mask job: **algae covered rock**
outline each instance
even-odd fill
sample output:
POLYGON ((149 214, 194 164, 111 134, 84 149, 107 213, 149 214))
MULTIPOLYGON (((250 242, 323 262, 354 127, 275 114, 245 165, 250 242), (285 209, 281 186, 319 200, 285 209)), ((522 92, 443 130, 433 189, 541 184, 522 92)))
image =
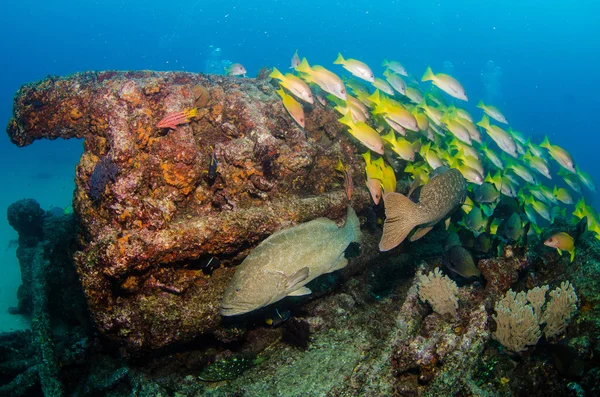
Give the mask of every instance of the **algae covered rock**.
POLYGON ((178 72, 125 72, 105 71, 80 73, 65 77, 51 77, 23 86, 16 94, 13 112, 7 131, 12 142, 20 146, 31 144, 35 139, 85 138, 84 152, 77 167, 73 207, 80 223, 79 250, 75 255, 76 266, 94 319, 100 331, 132 350, 162 347, 174 342, 188 341, 202 334, 214 332, 220 322, 218 307, 223 292, 233 273, 231 266, 239 263, 259 242, 280 229, 321 217, 340 219, 344 216, 348 202, 341 179, 334 168, 341 159, 353 173, 356 187, 351 205, 359 212, 368 202, 358 147, 352 142, 332 109, 317 103, 306 107, 306 128, 302 131, 287 114, 269 81, 178 72), (167 116, 183 111, 192 116, 171 128, 155 127, 167 116))

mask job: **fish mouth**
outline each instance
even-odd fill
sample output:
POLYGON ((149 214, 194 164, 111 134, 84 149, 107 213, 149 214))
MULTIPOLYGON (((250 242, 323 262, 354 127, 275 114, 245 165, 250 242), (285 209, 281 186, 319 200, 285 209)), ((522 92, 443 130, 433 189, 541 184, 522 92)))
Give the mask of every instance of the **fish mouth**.
POLYGON ((241 306, 237 305, 221 305, 220 312, 221 316, 232 316, 244 314, 254 310, 254 308, 248 306, 248 307, 241 306))

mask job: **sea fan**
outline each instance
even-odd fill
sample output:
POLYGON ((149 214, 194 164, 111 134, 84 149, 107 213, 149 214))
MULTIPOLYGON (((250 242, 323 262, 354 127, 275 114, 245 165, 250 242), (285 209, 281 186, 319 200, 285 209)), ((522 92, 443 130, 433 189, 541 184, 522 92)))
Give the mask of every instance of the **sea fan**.
POLYGON ((90 189, 89 193, 93 202, 97 202, 101 197, 109 181, 114 182, 116 176, 118 171, 118 167, 108 155, 106 155, 100 159, 94 168, 90 178, 90 189))

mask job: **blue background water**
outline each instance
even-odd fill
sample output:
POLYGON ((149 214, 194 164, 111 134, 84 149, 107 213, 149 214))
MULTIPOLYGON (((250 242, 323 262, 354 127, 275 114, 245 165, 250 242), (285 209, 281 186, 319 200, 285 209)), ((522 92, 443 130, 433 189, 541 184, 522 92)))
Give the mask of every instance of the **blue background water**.
MULTIPOLYGON (((419 78, 428 64, 437 72, 452 64, 452 74, 461 81, 470 99, 468 108, 477 119, 481 113, 473 107, 479 98, 491 98, 503 111, 513 128, 528 135, 548 134, 553 142, 567 148, 581 167, 600 181, 598 120, 600 81, 598 74, 600 31, 595 18, 600 14, 600 1, 576 0, 570 2, 521 0, 476 1, 472 0, 438 1, 366 1, 328 2, 317 0, 289 1, 223 1, 208 5, 209 1, 42 1, 22 0, 3 3, 0 18, 0 54, 0 126, 5 126, 11 114, 13 95, 21 84, 44 78, 47 74, 64 75, 77 71, 112 69, 140 69, 201 71, 215 46, 222 48, 222 58, 242 63, 253 77, 262 65, 287 68, 295 48, 312 63, 320 63, 340 73, 340 68, 331 65, 338 52, 367 62, 380 75, 382 58, 397 59, 419 78), (487 66, 490 59, 498 69, 487 66)), ((73 187, 74 166, 81 152, 81 142, 39 142, 25 149, 17 149, 4 134, 0 134, 0 173, 4 185, 0 205, 4 208, 14 200, 27 196, 37 198, 44 207, 68 205, 73 187)), ((14 238, 2 215, 1 220, 5 239, 14 238)))

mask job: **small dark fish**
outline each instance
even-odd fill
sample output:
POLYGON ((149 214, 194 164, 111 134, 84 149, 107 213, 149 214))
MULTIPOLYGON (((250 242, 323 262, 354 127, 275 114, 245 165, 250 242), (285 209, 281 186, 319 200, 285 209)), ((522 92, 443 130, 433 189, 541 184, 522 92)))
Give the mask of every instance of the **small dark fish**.
POLYGON ((587 216, 582 217, 576 226, 576 232, 575 239, 577 239, 587 231, 588 227, 588 220, 587 216))
POLYGON ((270 316, 265 319, 266 324, 270 325, 271 326, 276 327, 284 322, 290 318, 291 314, 290 310, 285 310, 280 312, 278 309, 275 309, 275 312, 273 316, 270 316))
POLYGON ((214 152, 214 148, 212 147, 211 146, 210 164, 209 162, 208 173, 208 179, 211 184, 213 183, 216 177, 217 173, 218 165, 218 161, 214 152))
POLYGON ((498 229, 498 234, 501 236, 513 241, 519 241, 524 234, 524 229, 523 224, 520 217, 517 213, 513 213, 509 218, 504 220, 500 225, 498 229))
POLYGON ((483 253, 488 253, 492 245, 492 241, 491 237, 487 234, 481 234, 476 238, 474 248, 476 250, 483 253))
POLYGON ((377 214, 375 209, 373 205, 371 205, 367 207, 366 212, 366 223, 368 230, 372 233, 376 231, 377 227, 377 214))
POLYGON ((478 277, 481 275, 481 271, 477 268, 469 251, 459 245, 457 245, 446 251, 442 258, 443 264, 450 270, 466 278, 478 277))
POLYGON ((203 266, 202 264, 202 270, 204 274, 208 274, 208 275, 212 274, 212 272, 220 267, 221 263, 219 259, 215 257, 211 257, 203 266))
POLYGON ((484 183, 478 187, 475 192, 475 198, 478 203, 492 203, 496 201, 500 196, 500 192, 496 189, 494 185, 490 183, 484 183))
POLYGON ((575 348, 565 343, 560 343, 556 344, 548 344, 547 348, 551 355, 554 364, 557 370, 561 375, 569 377, 581 377, 584 372, 584 363, 582 359, 575 348))

